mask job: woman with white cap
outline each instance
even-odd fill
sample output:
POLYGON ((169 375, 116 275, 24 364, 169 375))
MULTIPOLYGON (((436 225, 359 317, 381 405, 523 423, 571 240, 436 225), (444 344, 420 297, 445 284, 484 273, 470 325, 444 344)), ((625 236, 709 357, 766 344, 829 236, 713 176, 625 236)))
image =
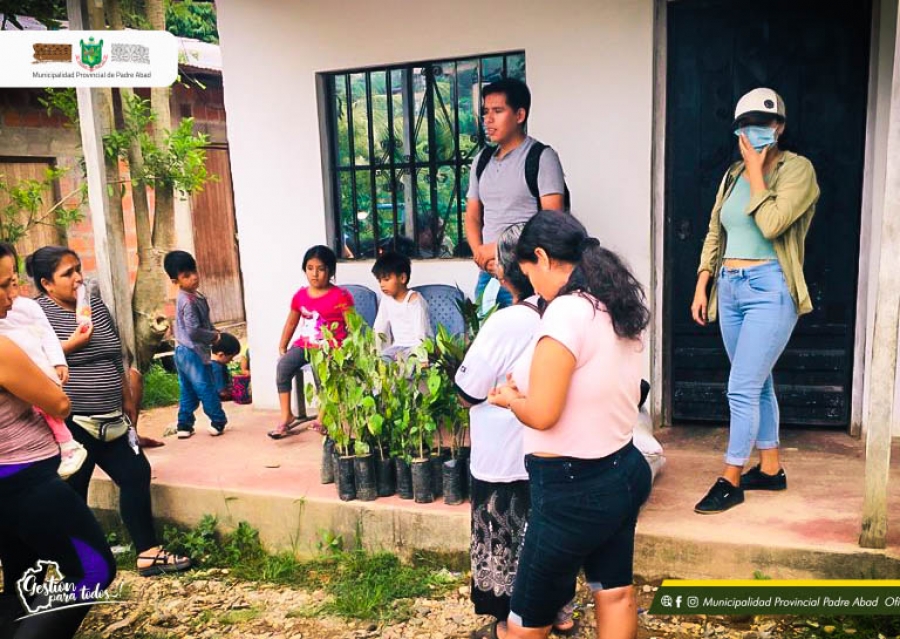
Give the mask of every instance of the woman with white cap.
POLYGON ((691 309, 694 321, 701 325, 718 318, 725 348, 731 363, 727 392, 730 410, 730 434, 724 472, 694 509, 701 514, 720 513, 744 502, 744 490, 786 490, 787 482, 779 457, 779 411, 771 372, 787 343, 799 316, 813 310, 803 272, 804 244, 820 192, 812 163, 806 158, 779 147, 779 139, 785 131, 786 111, 782 97, 770 88, 757 88, 742 96, 735 109, 734 129, 742 158, 728 169, 719 187, 701 257, 695 294, 691 309), (743 474, 754 446, 760 451, 760 463, 743 474))

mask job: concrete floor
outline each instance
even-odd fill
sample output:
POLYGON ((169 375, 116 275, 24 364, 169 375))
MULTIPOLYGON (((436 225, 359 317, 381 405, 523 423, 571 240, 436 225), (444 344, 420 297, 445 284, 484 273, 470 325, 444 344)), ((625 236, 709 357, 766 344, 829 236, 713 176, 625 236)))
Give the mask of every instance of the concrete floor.
MULTIPOLYGON (((894 446, 890 492, 888 548, 883 552, 858 548, 864 481, 864 444, 843 433, 810 430, 783 432, 784 461, 790 489, 781 493, 748 492, 745 504, 721 515, 701 516, 692 511, 720 471, 727 432, 724 428, 676 427, 660 432, 668 461, 639 520, 635 569, 645 577, 720 578, 751 578, 756 570, 777 578, 899 578, 900 570, 900 445, 894 446)), ((265 436, 277 421, 277 413, 228 403, 229 426, 223 437, 214 438, 205 433, 206 418, 199 415, 197 434, 187 441, 161 435, 174 422, 175 408, 149 410, 141 419, 141 433, 164 439, 167 446, 146 451, 153 467, 156 516, 190 524, 206 513, 215 513, 226 527, 245 519, 260 529, 263 540, 272 547, 291 548, 299 554, 312 553, 326 528, 368 545, 406 552, 420 549, 459 554, 467 549, 469 505, 417 504, 394 497, 367 503, 338 501, 334 486, 319 483, 321 436, 310 431, 275 442, 265 436)), ((91 503, 100 510, 115 511, 116 492, 98 471, 91 503)))

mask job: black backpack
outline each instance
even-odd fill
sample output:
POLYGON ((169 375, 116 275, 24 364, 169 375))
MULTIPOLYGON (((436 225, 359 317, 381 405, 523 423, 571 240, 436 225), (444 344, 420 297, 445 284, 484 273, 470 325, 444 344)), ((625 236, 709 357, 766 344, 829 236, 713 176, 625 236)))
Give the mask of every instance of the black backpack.
MULTIPOLYGON (((549 146, 535 140, 528 152, 525 162, 525 175, 526 183, 530 192, 537 202, 537 210, 541 210, 540 194, 538 184, 538 177, 540 166, 540 156, 549 146)), ((479 181, 489 162, 496 150, 495 146, 486 146, 479 157, 476 169, 476 175, 479 181)), ((571 211, 569 190, 567 184, 564 184, 564 200, 563 211, 571 211)))

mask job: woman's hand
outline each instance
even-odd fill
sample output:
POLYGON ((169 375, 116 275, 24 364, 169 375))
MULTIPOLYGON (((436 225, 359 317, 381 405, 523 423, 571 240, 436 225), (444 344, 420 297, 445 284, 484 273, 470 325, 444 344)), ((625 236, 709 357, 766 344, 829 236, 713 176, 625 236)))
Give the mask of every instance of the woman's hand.
POLYGON ((710 273, 705 270, 699 273, 693 301, 691 307, 691 314, 694 321, 701 326, 706 326, 708 319, 708 296, 707 291, 710 273))
POLYGON ((755 195, 765 190, 766 187, 763 175, 763 171, 769 152, 772 147, 768 146, 759 152, 754 149, 745 134, 739 135, 739 147, 744 162, 746 174, 746 178, 750 185, 751 189, 751 194, 755 195))
POLYGON ((764 166, 767 155, 771 147, 768 146, 757 152, 750 143, 746 135, 742 134, 739 137, 739 148, 747 170, 751 172, 757 171, 762 176, 762 167, 764 166))
POLYGON ((507 374, 507 384, 496 387, 490 391, 488 398, 489 403, 496 406, 509 409, 511 404, 514 400, 526 397, 519 390, 513 379, 511 374, 507 374))
POLYGON ((77 351, 83 348, 89 344, 94 328, 93 322, 88 324, 79 325, 70 337, 64 344, 64 352, 68 353, 77 351))
POLYGON ((708 319, 708 297, 705 290, 696 290, 694 298, 691 307, 691 313, 694 321, 701 326, 706 326, 708 319))

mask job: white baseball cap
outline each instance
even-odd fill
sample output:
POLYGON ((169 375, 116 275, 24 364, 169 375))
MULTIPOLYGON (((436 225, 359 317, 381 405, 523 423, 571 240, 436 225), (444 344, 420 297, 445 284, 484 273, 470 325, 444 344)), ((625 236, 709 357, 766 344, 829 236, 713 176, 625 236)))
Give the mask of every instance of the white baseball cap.
POLYGON ((740 118, 751 115, 773 116, 781 121, 786 121, 786 111, 784 102, 780 95, 772 89, 760 87, 752 90, 741 97, 736 106, 733 125, 736 129, 740 118))

